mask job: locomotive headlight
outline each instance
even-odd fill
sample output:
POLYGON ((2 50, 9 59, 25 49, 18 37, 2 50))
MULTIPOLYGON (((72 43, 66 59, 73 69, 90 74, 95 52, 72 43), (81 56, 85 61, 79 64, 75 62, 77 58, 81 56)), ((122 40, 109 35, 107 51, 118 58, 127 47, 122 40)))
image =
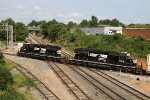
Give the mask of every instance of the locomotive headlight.
POLYGON ((57 54, 61 54, 61 50, 59 50, 58 49, 57 54))
POLYGON ((137 59, 136 59, 132 61, 134 62, 132 63, 136 64, 137 63, 137 59))

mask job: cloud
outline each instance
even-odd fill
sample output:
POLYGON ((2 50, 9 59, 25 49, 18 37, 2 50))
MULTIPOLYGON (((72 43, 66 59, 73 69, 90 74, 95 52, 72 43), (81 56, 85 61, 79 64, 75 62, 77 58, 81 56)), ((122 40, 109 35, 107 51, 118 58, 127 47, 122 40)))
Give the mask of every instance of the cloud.
POLYGON ((34 10, 39 11, 41 11, 43 9, 37 5, 35 5, 34 8, 34 10))
POLYGON ((75 13, 65 14, 61 13, 57 14, 57 17, 66 18, 70 19, 73 18, 78 17, 82 18, 83 16, 83 14, 77 12, 73 12, 75 13))
POLYGON ((72 18, 73 19, 67 19, 66 18, 65 23, 67 23, 71 21, 77 23, 81 23, 77 20, 72 18))
POLYGON ((37 12, 37 15, 42 15, 44 13, 41 12, 37 12))
POLYGON ((76 12, 72 13, 69 15, 72 17, 80 17, 84 16, 80 13, 76 12))
POLYGON ((65 15, 60 13, 61 14, 57 14, 58 18, 59 17, 65 18, 66 16, 65 15))
POLYGON ((25 11, 21 13, 22 15, 27 16, 32 15, 32 12, 28 11, 25 11))
POLYGON ((23 10, 27 8, 26 7, 22 5, 17 5, 15 8, 19 10, 23 10))
POLYGON ((115 16, 109 15, 105 15, 101 16, 99 15, 96 17, 100 20, 110 19, 111 20, 117 17, 115 16))

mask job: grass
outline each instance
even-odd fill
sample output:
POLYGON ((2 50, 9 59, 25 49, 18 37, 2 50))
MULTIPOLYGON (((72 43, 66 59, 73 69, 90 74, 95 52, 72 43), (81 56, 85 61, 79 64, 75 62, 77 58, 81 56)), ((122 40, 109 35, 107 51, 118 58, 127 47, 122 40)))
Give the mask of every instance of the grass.
POLYGON ((26 78, 23 84, 25 84, 23 85, 27 87, 27 90, 31 90, 32 87, 36 86, 36 80, 32 78, 26 78))
POLYGON ((13 62, 9 61, 10 60, 5 59, 6 64, 6 68, 9 70, 11 70, 14 66, 13 62))
MULTIPOLYGON (((25 91, 22 91, 20 94, 19 91, 17 95, 19 95, 19 94, 23 96, 25 100, 30 100, 32 98, 31 93, 31 91, 29 91, 33 88, 32 87, 36 86, 36 80, 34 79, 25 77, 22 73, 14 73, 13 75, 14 85, 17 87, 15 88, 20 90, 21 88, 25 88, 25 91)), ((14 68, 15 64, 12 62, 6 59, 5 60, 5 64, 6 62, 5 67, 10 71, 14 68)), ((8 93, 6 94, 9 94, 9 90, 8 93)))
POLYGON ((13 76, 14 82, 18 89, 21 88, 19 89, 24 88, 25 88, 25 90, 23 89, 25 91, 21 91, 21 94, 24 96, 25 100, 31 100, 32 98, 31 92, 32 86, 33 88, 36 84, 35 81, 36 83, 35 79, 25 77, 22 73, 18 73, 13 76))
POLYGON ((2 47, 6 46, 7 42, 5 41, 0 41, 0 47, 2 47))
POLYGON ((26 79, 26 78, 23 74, 19 73, 18 73, 13 76, 13 77, 15 84, 19 87, 24 87, 24 82, 26 79))
POLYGON ((32 87, 36 86, 36 80, 32 78, 25 77, 22 73, 18 73, 13 76, 13 77, 15 84, 19 87, 25 87, 28 89, 26 90, 31 90, 32 87))

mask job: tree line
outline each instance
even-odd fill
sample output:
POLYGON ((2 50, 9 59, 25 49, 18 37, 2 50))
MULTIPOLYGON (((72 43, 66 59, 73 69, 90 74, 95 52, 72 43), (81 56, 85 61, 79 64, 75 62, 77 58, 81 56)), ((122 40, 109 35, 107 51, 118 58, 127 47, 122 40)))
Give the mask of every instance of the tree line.
MULTIPOLYGON (((78 47, 82 47, 95 48, 107 50, 123 51, 127 51, 132 53, 138 56, 139 57, 144 57, 148 54, 150 53, 150 41, 140 36, 138 37, 127 38, 121 35, 115 35, 111 36, 99 35, 94 36, 92 35, 85 35, 83 31, 79 29, 81 28, 79 27, 96 27, 100 25, 104 25, 119 26, 131 28, 148 28, 150 25, 150 24, 132 24, 126 25, 121 22, 117 19, 113 19, 111 20, 107 19, 103 20, 98 20, 98 18, 94 16, 92 16, 90 20, 86 20, 80 21, 82 22, 78 24, 74 22, 71 22, 71 21, 66 24, 56 21, 55 19, 48 21, 43 20, 41 21, 32 20, 28 25, 26 25, 20 22, 15 23, 11 18, 7 19, 6 20, 1 22, 1 24, 4 22, 9 22, 9 24, 14 25, 15 34, 17 38, 17 40, 24 40, 28 33, 27 26, 31 26, 35 25, 36 26, 40 26, 42 30, 41 31, 39 34, 44 36, 44 38, 46 38, 53 42, 60 44, 60 45, 68 48, 73 50, 74 48, 78 47), (72 34, 70 31, 71 28, 77 28, 76 32, 72 34)), ((0 39, 4 39, 7 37, 1 34, 0 35, 0 39)))
MULTIPOLYGON (((117 19, 115 18, 111 20, 109 19, 100 20, 95 16, 91 16, 91 19, 89 20, 85 20, 87 19, 82 20, 79 24, 76 23, 71 21, 66 24, 58 22, 54 19, 50 21, 46 22, 45 20, 39 21, 32 20, 28 25, 23 24, 25 23, 19 22, 15 22, 13 19, 9 18, 5 20, 2 20, 0 23, 0 25, 4 25, 2 24, 7 23, 10 25, 13 25, 14 27, 14 34, 15 38, 14 39, 18 41, 23 41, 26 37, 28 35, 28 31, 27 27, 30 26, 34 26, 32 25, 39 26, 40 26, 42 30, 42 34, 46 37, 48 37, 52 39, 54 39, 58 36, 56 35, 60 35, 64 33, 68 33, 71 28, 86 27, 96 27, 102 25, 116 26, 120 26, 126 28, 150 28, 150 24, 132 24, 132 23, 128 25, 125 24, 121 22, 117 19)), ((7 36, 6 38, 6 32, 2 30, 0 30, 0 40, 6 40, 7 36)))
MULTIPOLYGON (((71 50, 73 50, 78 47, 95 48, 103 50, 110 50, 122 52, 120 51, 126 51, 138 57, 146 57, 148 53, 149 55, 150 53, 150 40, 146 40, 145 38, 141 36, 128 38, 119 34, 115 34, 111 36, 107 35, 85 35, 85 33, 79 28, 82 27, 96 27, 99 25, 104 25, 119 26, 132 28, 131 24, 128 25, 128 26, 116 19, 108 20, 110 19, 102 20, 98 20, 98 18, 92 15, 91 20, 84 20, 79 24, 73 22, 69 22, 66 24, 55 21, 57 20, 53 20, 46 22, 47 21, 42 21, 38 22, 34 20, 30 23, 28 24, 32 26, 33 25, 40 26, 42 29, 42 35, 47 38, 51 40, 51 42, 53 42, 67 48, 71 50), (77 30, 72 34, 70 31, 71 28, 77 28, 77 30)), ((146 26, 147 28, 148 24, 143 24, 142 27, 145 26, 146 26)), ((139 27, 141 27, 140 24, 139 27)), ((134 25, 136 25, 135 23, 134 25)))

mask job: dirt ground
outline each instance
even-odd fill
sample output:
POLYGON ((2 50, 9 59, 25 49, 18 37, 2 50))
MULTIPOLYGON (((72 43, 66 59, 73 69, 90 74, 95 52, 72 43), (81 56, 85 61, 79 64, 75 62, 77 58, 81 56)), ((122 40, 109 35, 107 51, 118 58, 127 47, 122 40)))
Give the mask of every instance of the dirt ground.
POLYGON ((137 75, 128 73, 119 72, 111 71, 103 71, 106 73, 117 79, 126 84, 130 86, 131 87, 132 87, 140 91, 145 94, 150 95, 150 76, 146 75, 148 76, 141 75, 137 75), (139 80, 136 79, 140 78, 139 79, 139 80))
POLYGON ((135 85, 145 91, 149 93, 150 96, 150 82, 144 82, 136 80, 130 80, 129 82, 134 85, 135 85))

